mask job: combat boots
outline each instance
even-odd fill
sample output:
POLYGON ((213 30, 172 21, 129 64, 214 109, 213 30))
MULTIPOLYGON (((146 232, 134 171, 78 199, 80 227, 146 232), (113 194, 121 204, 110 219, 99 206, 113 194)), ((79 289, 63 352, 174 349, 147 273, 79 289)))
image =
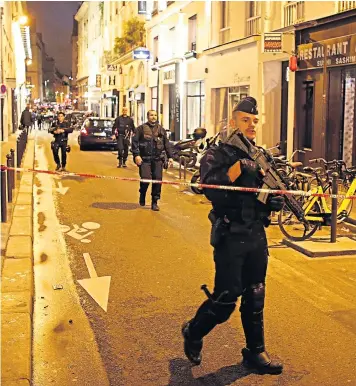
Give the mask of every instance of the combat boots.
POLYGON ((189 331, 189 322, 185 322, 182 327, 182 333, 184 340, 184 351, 186 356, 190 361, 192 364, 196 365, 200 365, 202 358, 201 352, 203 345, 203 340, 195 340, 191 339, 189 331))
POLYGON ((120 159, 117 167, 120 168, 122 167, 122 160, 120 159))
POLYGON ((125 168, 127 168, 126 161, 123 161, 122 167, 125 168))
POLYGON ((139 205, 141 206, 145 206, 145 194, 141 193, 140 192, 139 205))
POLYGON ((282 373, 283 369, 283 364, 277 361, 271 360, 267 352, 265 351, 258 353, 254 353, 247 348, 243 348, 241 352, 243 357, 243 363, 248 366, 255 368, 260 372, 264 374, 278 374, 282 373))
POLYGON ((158 211, 160 210, 158 206, 157 201, 152 201, 151 209, 154 211, 158 211))

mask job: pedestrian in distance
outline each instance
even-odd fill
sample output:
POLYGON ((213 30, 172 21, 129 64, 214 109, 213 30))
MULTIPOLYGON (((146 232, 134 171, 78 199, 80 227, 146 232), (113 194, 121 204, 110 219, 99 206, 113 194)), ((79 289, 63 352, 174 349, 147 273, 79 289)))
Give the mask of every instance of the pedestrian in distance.
MULTIPOLYGON (((165 160, 165 152, 167 155, 169 165, 173 165, 173 151, 164 129, 157 121, 157 112, 153 110, 149 110, 147 113, 147 122, 137 128, 133 137, 132 138, 132 152, 134 161, 139 168, 140 178, 145 179, 162 180, 162 173, 165 160)), ((161 196, 161 183, 153 183, 151 193, 152 198, 151 209, 154 211, 160 211, 157 203, 161 196)), ((140 192, 139 203, 141 206, 145 206, 146 200, 146 193, 148 189, 149 183, 140 182, 139 194, 140 192)))
POLYGON ((43 116, 40 112, 39 114, 38 112, 37 121, 38 130, 41 130, 42 126, 43 116))
POLYGON ((25 110, 22 112, 20 120, 21 125, 23 129, 30 129, 32 126, 34 121, 33 120, 32 114, 30 110, 30 106, 31 105, 27 104, 25 110))
POLYGON ((128 107, 123 107, 122 111, 122 115, 116 118, 114 124, 112 128, 112 139, 117 139, 118 153, 117 160, 118 158, 119 162, 117 167, 120 168, 122 167, 127 168, 126 163, 128 155, 129 146, 131 137, 134 132, 135 128, 132 118, 128 116, 128 107))
POLYGON ((74 129, 70 126, 70 122, 65 120, 65 114, 60 111, 57 116, 58 119, 53 122, 52 126, 49 130, 50 133, 54 135, 54 140, 51 144, 54 160, 56 164, 56 171, 66 171, 67 154, 70 150, 70 146, 68 146, 68 134, 72 133, 74 129), (59 150, 61 150, 61 161, 59 155, 59 150))
MULTIPOLYGON (((201 286, 207 297, 198 309, 194 318, 183 324, 182 333, 184 340, 184 350, 187 357, 194 365, 200 365, 202 357, 203 338, 216 326, 227 321, 235 309, 238 298, 241 297, 240 309, 241 319, 246 341, 246 347, 242 349, 243 363, 256 369, 262 373, 277 374, 282 373, 283 364, 271 359, 265 348, 263 315, 265 295, 265 281, 268 259, 268 250, 265 227, 269 225, 271 211, 281 211, 284 204, 283 196, 269 195, 266 205, 258 200, 255 193, 213 189, 204 189, 204 193, 213 205, 209 216, 212 226, 210 242, 214 249, 215 275, 214 292, 210 293, 205 285, 201 286)), ((257 102, 253 97, 247 97, 238 103, 232 113, 237 129, 222 143, 215 147, 210 148, 202 158, 200 169, 202 184, 223 185, 257 188, 261 186, 264 173, 248 153, 233 145, 232 137, 238 135, 248 139, 255 147, 256 127, 258 120, 257 102)))

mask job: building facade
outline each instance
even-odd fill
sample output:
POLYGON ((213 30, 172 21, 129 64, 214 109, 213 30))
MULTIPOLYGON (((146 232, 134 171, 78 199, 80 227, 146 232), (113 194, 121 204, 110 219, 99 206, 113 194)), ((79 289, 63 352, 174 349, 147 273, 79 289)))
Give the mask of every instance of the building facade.
POLYGON ((19 1, 6 2, 0 0, 0 84, 5 85, 6 91, 0 95, 0 127, 1 141, 7 141, 10 134, 15 132, 18 128, 20 115, 25 106, 28 99, 28 90, 26 87, 26 60, 32 58, 30 38, 30 29, 27 24, 26 9, 26 3, 19 1))

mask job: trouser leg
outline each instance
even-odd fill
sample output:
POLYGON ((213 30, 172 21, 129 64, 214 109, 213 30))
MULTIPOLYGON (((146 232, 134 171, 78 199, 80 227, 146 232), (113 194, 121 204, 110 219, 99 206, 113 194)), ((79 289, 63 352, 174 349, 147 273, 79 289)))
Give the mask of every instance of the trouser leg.
MULTIPOLYGON (((161 181, 162 180, 162 176, 163 164, 161 160, 156 160, 152 161, 152 179, 161 181)), ((161 189, 162 185, 160 184, 152 184, 152 191, 151 193, 153 202, 157 202, 160 198, 161 194, 161 189)))
POLYGON ((59 147, 59 145, 55 143, 52 147, 52 151, 55 163, 58 165, 60 165, 59 150, 60 145, 59 147))
POLYGON ((62 143, 61 146, 61 151, 62 163, 62 167, 65 167, 66 166, 67 158, 67 153, 66 149, 67 145, 66 143, 62 143))
POLYGON ((117 140, 118 146, 118 155, 117 160, 118 158, 121 162, 123 160, 124 146, 124 137, 121 135, 119 135, 117 140))
POLYGON ((267 245, 264 234, 257 235, 256 244, 257 246, 253 252, 251 252, 246 260, 246 266, 244 272, 246 279, 245 287, 242 296, 240 310, 241 314, 241 318, 246 340, 246 346, 252 353, 260 353, 265 351, 264 334, 264 325, 263 316, 265 293, 265 279, 268 261, 268 252, 267 245))
MULTIPOLYGON (((151 163, 147 162, 143 162, 139 167, 139 172, 141 180, 142 179, 151 179, 152 177, 151 163)), ((149 183, 146 183, 140 182, 140 187, 139 191, 141 195, 145 196, 148 189, 149 183)))
POLYGON ((206 300, 199 308, 194 318, 190 321, 189 330, 189 334, 193 340, 200 340, 206 335, 217 325, 227 321, 236 308, 236 301, 241 294, 243 289, 242 280, 242 269, 247 252, 244 244, 236 241, 231 235, 227 235, 214 250, 214 256, 216 272, 215 273, 215 282, 214 291, 211 299, 206 300))
POLYGON ((127 161, 128 155, 129 145, 129 141, 128 139, 124 139, 124 143, 123 156, 123 162, 125 163, 127 161))

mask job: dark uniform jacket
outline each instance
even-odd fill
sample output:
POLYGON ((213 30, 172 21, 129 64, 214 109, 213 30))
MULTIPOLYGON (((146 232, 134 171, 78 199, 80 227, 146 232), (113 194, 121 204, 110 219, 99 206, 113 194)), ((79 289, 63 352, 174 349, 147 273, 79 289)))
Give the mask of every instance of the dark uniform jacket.
MULTIPOLYGON (((261 186, 261 176, 258 170, 256 173, 247 173, 243 172, 232 184, 227 174, 230 167, 238 161, 244 159, 250 159, 249 155, 234 146, 223 143, 216 147, 210 148, 202 158, 200 164, 201 183, 205 184, 218 185, 236 186, 257 188, 261 186)), ((204 194, 212 203, 214 211, 218 218, 226 216, 229 220, 249 224, 261 219, 264 223, 268 223, 267 218, 270 214, 268 206, 257 200, 256 193, 232 191, 208 188, 210 189, 204 189, 204 194)))
POLYGON ((73 131, 73 129, 68 121, 64 121, 61 123, 57 120, 53 122, 52 126, 49 130, 50 133, 54 135, 54 138, 55 142, 64 142, 68 141, 68 134, 72 133, 73 131), (63 133, 58 134, 54 134, 54 131, 58 128, 60 128, 65 130, 65 132, 63 133))
POLYGON ((118 136, 119 135, 125 135, 125 137, 128 133, 133 132, 135 128, 133 120, 128 116, 125 117, 121 115, 122 116, 117 117, 115 120, 112 130, 112 135, 116 135, 115 130, 117 129, 118 136))
POLYGON ((22 113, 20 121, 22 126, 31 126, 33 122, 33 120, 31 112, 30 113, 29 109, 25 109, 22 113))
POLYGON ((158 159, 162 158, 164 155, 164 150, 169 158, 172 158, 173 152, 171 145, 167 137, 166 132, 162 126, 157 123, 153 124, 147 122, 136 129, 135 134, 132 139, 132 151, 133 157, 140 156, 143 160, 158 159))

